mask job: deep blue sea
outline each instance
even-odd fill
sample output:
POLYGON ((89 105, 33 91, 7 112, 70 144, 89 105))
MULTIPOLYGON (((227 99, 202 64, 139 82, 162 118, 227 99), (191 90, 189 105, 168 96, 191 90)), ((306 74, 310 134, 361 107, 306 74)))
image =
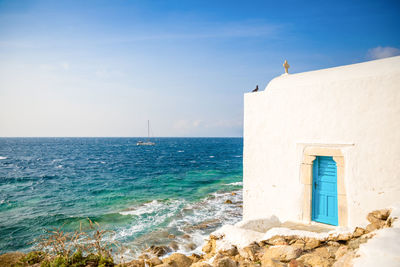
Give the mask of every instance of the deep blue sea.
POLYGON ((63 226, 65 230, 70 231, 78 229, 81 222, 86 222, 87 217, 99 223, 103 229, 109 229, 115 231, 112 238, 125 244, 132 253, 152 244, 161 245, 174 241, 179 243, 179 250, 188 252, 201 245, 205 236, 225 223, 234 223, 241 220, 242 212, 242 152, 243 140, 238 138, 155 138, 156 146, 136 146, 137 138, 0 138, 0 254, 11 251, 32 249, 35 244, 30 243, 50 228, 63 226), (224 204, 229 198, 234 204, 224 204))

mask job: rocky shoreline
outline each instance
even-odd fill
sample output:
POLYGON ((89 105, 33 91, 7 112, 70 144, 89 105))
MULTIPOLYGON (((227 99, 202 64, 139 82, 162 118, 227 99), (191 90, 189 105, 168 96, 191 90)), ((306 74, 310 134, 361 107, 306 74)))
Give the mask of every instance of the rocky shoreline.
MULTIPOLYGON (((397 217, 391 216, 391 209, 376 210, 368 214, 367 218, 370 223, 365 228, 357 227, 352 231, 306 234, 301 231, 289 231, 285 234, 270 234, 267 239, 254 241, 245 246, 233 244, 226 246, 226 234, 217 231, 210 235, 202 249, 202 254, 185 255, 174 251, 178 247, 164 246, 152 246, 143 251, 137 259, 115 265, 111 263, 103 265, 78 265, 82 266, 110 266, 143 267, 147 266, 170 267, 243 267, 252 266, 295 267, 320 266, 325 267, 332 266, 336 267, 353 266, 352 262, 359 256, 357 253, 361 245, 366 243, 375 236, 379 229, 390 228, 397 217)), ((0 266, 44 266, 39 262, 22 264, 20 259, 25 256, 22 252, 4 254, 0 256, 0 266)))

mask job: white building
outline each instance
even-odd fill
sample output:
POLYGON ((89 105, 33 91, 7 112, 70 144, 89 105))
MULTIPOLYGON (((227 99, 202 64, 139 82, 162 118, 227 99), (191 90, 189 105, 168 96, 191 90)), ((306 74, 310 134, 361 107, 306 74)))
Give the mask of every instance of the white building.
POLYGON ((400 200, 400 56, 357 64, 296 74, 284 74, 272 80, 264 91, 246 94, 244 101, 244 220, 259 219, 275 215, 282 221, 290 220, 308 222, 313 221, 342 226, 367 225, 365 217, 372 210, 389 207, 400 200))

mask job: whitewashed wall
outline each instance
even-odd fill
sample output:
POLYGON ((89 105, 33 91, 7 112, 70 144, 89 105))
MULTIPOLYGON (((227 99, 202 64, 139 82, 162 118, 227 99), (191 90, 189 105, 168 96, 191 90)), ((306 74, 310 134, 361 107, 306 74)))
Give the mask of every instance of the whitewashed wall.
POLYGON ((348 226, 363 225, 367 223, 365 219, 367 213, 372 210, 387 207, 400 200, 400 56, 357 64, 297 74, 282 75, 272 80, 263 92, 245 94, 244 105, 244 220, 268 217, 275 215, 281 220, 301 220, 303 190, 300 178, 300 166, 304 147, 308 144, 321 144, 338 145, 342 150, 345 161, 345 182, 348 206, 348 226))

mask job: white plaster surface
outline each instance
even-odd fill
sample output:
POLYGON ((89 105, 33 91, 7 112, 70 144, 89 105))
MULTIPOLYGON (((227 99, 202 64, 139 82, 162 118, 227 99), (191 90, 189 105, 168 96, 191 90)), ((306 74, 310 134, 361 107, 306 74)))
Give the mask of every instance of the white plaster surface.
POLYGON ((344 178, 348 210, 348 226, 363 226, 367 224, 366 215, 372 210, 386 208, 400 199, 400 56, 363 63, 296 74, 282 75, 272 80, 264 91, 245 94, 244 109, 244 220, 254 220, 275 215, 282 221, 302 221, 303 188, 300 178, 300 168, 304 149, 310 145, 334 147, 341 149, 344 157, 344 178))

